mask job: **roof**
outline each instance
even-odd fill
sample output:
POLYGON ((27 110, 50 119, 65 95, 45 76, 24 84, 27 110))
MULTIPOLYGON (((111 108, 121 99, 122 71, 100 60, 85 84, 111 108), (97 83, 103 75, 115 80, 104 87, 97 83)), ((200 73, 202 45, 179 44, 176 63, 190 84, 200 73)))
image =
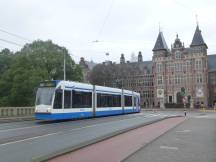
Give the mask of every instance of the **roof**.
POLYGON ((127 67, 127 72, 130 73, 130 72, 136 75, 137 74, 143 74, 145 68, 149 74, 152 74, 152 61, 144 61, 142 62, 135 62, 125 63, 125 66, 127 66, 126 69, 127 67))
MULTIPOLYGON (((64 85, 64 88, 68 90, 75 89, 73 90, 80 91, 91 91, 93 90, 93 86, 94 85, 85 83, 70 81, 65 81, 61 80, 63 81, 59 81, 58 87, 64 85)), ((100 92, 101 93, 119 93, 119 95, 122 91, 122 89, 110 87, 100 86, 96 85, 95 88, 95 90, 100 92)), ((135 95, 139 95, 139 93, 136 93, 132 91, 128 90, 125 90, 124 88, 124 92, 129 94, 133 94, 134 93, 135 95)))
POLYGON ((209 72, 214 71, 216 71, 216 54, 212 54, 214 55, 208 55, 208 70, 209 72))
POLYGON ((207 47, 207 46, 203 39, 201 32, 201 30, 200 30, 198 25, 197 25, 193 38, 191 45, 191 46, 195 46, 204 45, 207 47))
POLYGON ((166 43, 162 32, 159 32, 155 45, 153 49, 153 51, 160 50, 168 50, 167 44, 166 43))

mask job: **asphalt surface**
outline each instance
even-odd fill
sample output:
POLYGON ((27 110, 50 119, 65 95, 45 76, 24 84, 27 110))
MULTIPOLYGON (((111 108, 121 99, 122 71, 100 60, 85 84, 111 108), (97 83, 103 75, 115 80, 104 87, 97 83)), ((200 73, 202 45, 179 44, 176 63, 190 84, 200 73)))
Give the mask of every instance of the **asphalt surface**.
POLYGON ((17 122, 30 121, 34 120, 34 116, 22 116, 18 117, 2 117, 4 118, 0 117, 0 124, 5 123, 17 122))
POLYGON ((174 162, 172 161, 179 162, 216 162, 216 113, 191 113, 185 122, 184 122, 175 128, 170 130, 159 138, 149 144, 133 154, 124 160, 124 162, 174 162))
MULTIPOLYGON (((84 120, 69 121, 63 122, 41 122, 29 121, 8 123, 0 124, 0 162, 15 162, 36 161, 40 160, 48 156, 54 155, 63 151, 63 152, 79 146, 99 138, 105 137, 119 131, 132 127, 147 123, 156 121, 164 118, 168 116, 173 115, 173 113, 167 112, 159 113, 146 112, 144 113, 109 117, 88 119, 84 120)), ((178 115, 180 113, 176 111, 174 115, 178 115)))
POLYGON ((163 134, 168 130, 174 127, 184 121, 186 119, 183 117, 173 117, 175 118, 170 118, 141 127, 129 131, 104 140, 77 150, 49 160, 48 162, 118 162, 139 149, 140 148, 163 134))

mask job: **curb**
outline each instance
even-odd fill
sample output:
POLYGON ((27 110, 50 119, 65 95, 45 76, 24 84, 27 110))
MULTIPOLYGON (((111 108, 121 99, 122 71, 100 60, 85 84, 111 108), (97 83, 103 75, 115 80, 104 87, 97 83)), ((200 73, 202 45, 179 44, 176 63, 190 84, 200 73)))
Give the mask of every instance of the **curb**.
MULTIPOLYGON (((168 133, 174 129, 178 126, 179 126, 185 121, 189 119, 186 119, 180 123, 169 129, 165 132, 160 135, 151 141, 147 142, 149 143, 144 143, 146 144, 142 146, 137 150, 131 154, 130 154, 124 158, 120 161, 118 162, 122 162, 126 160, 130 157, 132 156, 142 149, 146 147, 158 139, 164 135, 168 133)), ((178 117, 184 117, 182 116, 175 116, 178 117)))
POLYGON ((63 155, 70 152, 75 151, 77 150, 85 147, 102 141, 113 137, 124 133, 129 131, 132 130, 136 129, 140 127, 148 125, 161 121, 165 119, 177 117, 183 117, 179 115, 175 115, 177 116, 171 116, 160 118, 155 120, 140 124, 136 125, 132 127, 127 128, 114 132, 108 134, 100 137, 98 138, 93 139, 89 141, 84 142, 77 145, 60 150, 49 154, 44 156, 33 159, 29 162, 43 162, 51 159, 58 156, 63 155))
POLYGON ((8 123, 17 122, 28 121, 32 121, 36 119, 32 116, 28 116, 30 117, 21 117, 7 118, 0 118, 0 123, 8 123))
MULTIPOLYGON (((186 109, 184 108, 170 108, 162 109, 154 108, 156 109, 152 108, 151 109, 149 108, 150 109, 144 108, 143 108, 140 110, 145 112, 146 111, 156 111, 154 112, 161 111, 183 111, 186 109)), ((198 109, 192 108, 194 109, 189 108, 189 110, 187 107, 186 111, 193 112, 204 112, 202 111, 209 112, 216 112, 216 109, 200 109, 202 108, 198 109)))

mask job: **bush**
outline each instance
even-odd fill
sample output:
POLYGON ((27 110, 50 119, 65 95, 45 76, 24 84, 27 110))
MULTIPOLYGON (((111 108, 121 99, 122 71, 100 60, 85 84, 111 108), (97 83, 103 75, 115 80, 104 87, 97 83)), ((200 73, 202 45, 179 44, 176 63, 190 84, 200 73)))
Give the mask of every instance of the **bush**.
MULTIPOLYGON (((168 108, 184 108, 184 104, 182 103, 165 103, 165 107, 168 108)), ((189 108, 190 106, 190 105, 188 102, 186 105, 186 108, 189 108)))

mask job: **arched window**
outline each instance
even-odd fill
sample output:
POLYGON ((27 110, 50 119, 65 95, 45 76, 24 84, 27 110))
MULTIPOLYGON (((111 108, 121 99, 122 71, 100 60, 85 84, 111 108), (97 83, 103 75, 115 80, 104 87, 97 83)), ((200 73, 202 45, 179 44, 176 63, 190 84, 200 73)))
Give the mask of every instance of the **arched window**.
POLYGON ((181 59, 181 55, 180 51, 176 51, 175 54, 175 58, 177 59, 181 59))

